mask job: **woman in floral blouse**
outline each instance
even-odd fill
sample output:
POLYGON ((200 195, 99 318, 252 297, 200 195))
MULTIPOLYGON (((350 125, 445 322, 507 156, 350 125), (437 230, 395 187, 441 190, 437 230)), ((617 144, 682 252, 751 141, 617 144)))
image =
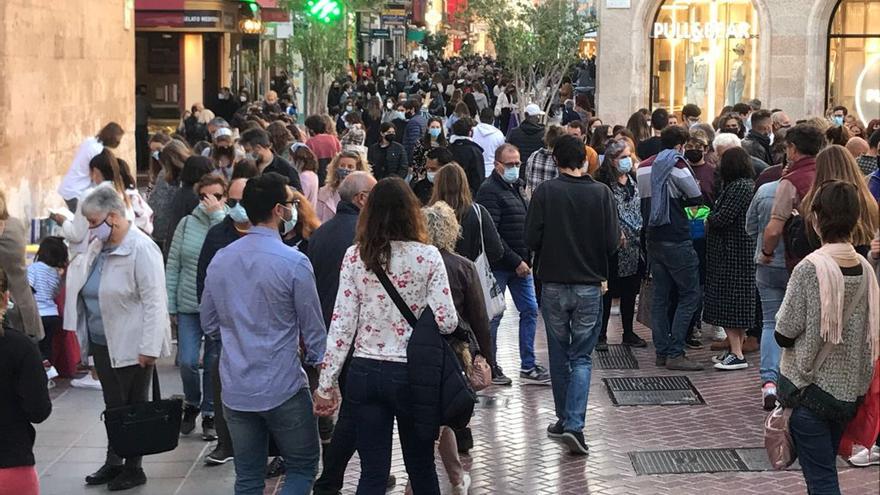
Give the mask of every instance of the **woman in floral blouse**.
POLYGON ((600 351, 607 351, 606 332, 613 298, 620 298, 620 313, 623 329, 622 344, 634 347, 646 347, 646 342, 633 332, 633 324, 636 297, 639 291, 640 281, 640 235, 642 227, 642 219, 640 211, 640 196, 635 182, 634 151, 626 139, 609 140, 606 145, 604 159, 597 173, 597 179, 609 186, 615 199, 621 233, 621 242, 617 253, 610 262, 609 279, 609 289, 603 297, 603 321, 601 334, 596 349, 600 351))
POLYGON ((376 271, 383 270, 417 318, 429 305, 441 333, 452 333, 459 323, 451 294, 445 266, 437 248, 428 245, 424 219, 419 208, 419 201, 401 178, 385 178, 375 186, 359 219, 355 245, 348 249, 342 263, 339 287, 328 336, 328 343, 315 401, 316 413, 329 416, 336 409, 340 397, 339 376, 350 350, 354 348, 346 378, 344 411, 356 419, 356 446, 362 461, 358 493, 384 493, 391 462, 392 428, 396 418, 401 442, 405 446, 404 459, 414 493, 440 494, 435 466, 433 439, 415 434, 416 418, 412 412, 406 351, 412 329, 376 276, 376 271))

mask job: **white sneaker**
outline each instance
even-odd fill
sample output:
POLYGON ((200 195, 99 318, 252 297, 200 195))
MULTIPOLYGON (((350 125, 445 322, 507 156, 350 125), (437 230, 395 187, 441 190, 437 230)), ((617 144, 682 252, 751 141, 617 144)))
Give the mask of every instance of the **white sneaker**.
POLYGON ((849 458, 848 462, 854 466, 859 467, 865 467, 873 465, 880 465, 880 446, 875 445, 870 449, 865 448, 849 458))
POLYGON ((54 380, 50 379, 47 382, 47 388, 50 390, 56 387, 56 384, 54 380))
POLYGON ((48 380, 52 380, 54 378, 59 376, 59 375, 55 367, 50 365, 48 368, 45 368, 46 375, 48 380))
POLYGON ((452 488, 452 495, 467 495, 471 484, 471 477, 469 473, 464 473, 462 478, 462 482, 452 488))
POLYGON ((77 379, 71 380, 70 384, 72 387, 96 390, 102 390, 102 385, 101 387, 100 381, 93 378, 89 372, 84 377, 77 379))
POLYGON ((718 326, 714 326, 714 332, 712 338, 713 341, 719 342, 723 341, 727 339, 727 335, 723 327, 718 326))

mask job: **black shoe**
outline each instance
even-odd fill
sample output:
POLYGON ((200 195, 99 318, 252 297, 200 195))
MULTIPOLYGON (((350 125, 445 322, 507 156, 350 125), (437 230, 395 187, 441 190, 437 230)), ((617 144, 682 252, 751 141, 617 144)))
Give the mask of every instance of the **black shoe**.
POLYGON ((389 474, 386 484, 386 491, 390 490, 394 488, 396 484, 396 478, 393 474, 389 474))
POLYGON ((234 457, 232 452, 225 447, 223 447, 218 444, 212 452, 208 454, 205 458, 205 463, 208 465, 221 465, 233 460, 234 457))
POLYGON ((493 385, 509 386, 512 384, 512 380, 510 378, 503 374, 503 371, 500 366, 496 366, 492 371, 492 381, 493 385))
POLYGON ((203 417, 202 422, 202 436, 203 440, 208 441, 212 441, 217 439, 217 436, 213 417, 203 417))
POLYGON ((588 447, 585 442, 582 432, 577 432, 565 431, 562 435, 561 440, 568 446, 571 453, 577 455, 588 455, 589 451, 588 447))
POLYGON ((181 422, 180 430, 181 434, 186 435, 190 434, 195 428, 196 420, 200 413, 200 409, 197 407, 186 405, 183 412, 183 418, 181 422))
POLYGON ((552 424, 547 427, 547 436, 552 439, 557 439, 562 438, 564 432, 563 425, 562 421, 558 421, 552 424))
POLYGON ((274 478, 280 476, 286 472, 286 468, 282 457, 277 456, 270 462, 266 469, 266 479, 274 478))
POLYGON ((595 350, 601 352, 607 352, 608 348, 607 339, 600 339, 597 343, 595 347, 595 350))
POLYGON ((647 347, 647 342, 643 339, 637 335, 633 333, 634 334, 624 334, 622 341, 623 345, 631 347, 642 348, 647 347))
POLYGON ((702 349, 703 347, 703 343, 699 340, 694 337, 688 337, 685 341, 686 346, 691 349, 697 350, 698 349, 702 349))
POLYGON ((123 470, 123 465, 117 465, 113 466, 105 464, 97 471, 90 475, 86 476, 85 480, 88 485, 100 485, 105 484, 115 479, 123 470))
POLYGON ((656 356, 655 363, 656 367, 665 367, 667 362, 667 360, 666 356, 656 356))
POLYGON ((126 467, 117 477, 108 483, 107 487, 109 491, 118 491, 130 489, 145 484, 147 479, 142 468, 128 468, 126 467))

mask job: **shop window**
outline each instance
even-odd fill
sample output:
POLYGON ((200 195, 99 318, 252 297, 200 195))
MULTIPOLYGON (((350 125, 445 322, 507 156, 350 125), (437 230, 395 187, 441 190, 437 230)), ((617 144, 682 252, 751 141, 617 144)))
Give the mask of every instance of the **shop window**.
POLYGON ((755 98, 758 81, 758 18, 756 9, 750 0, 665 0, 659 8, 652 29, 651 107, 679 111, 685 104, 692 103, 700 107, 707 118, 718 114, 723 107, 755 98))
POLYGON ((880 117, 880 0, 840 0, 836 7, 830 24, 829 35, 827 96, 828 108, 842 104, 864 121, 880 117))

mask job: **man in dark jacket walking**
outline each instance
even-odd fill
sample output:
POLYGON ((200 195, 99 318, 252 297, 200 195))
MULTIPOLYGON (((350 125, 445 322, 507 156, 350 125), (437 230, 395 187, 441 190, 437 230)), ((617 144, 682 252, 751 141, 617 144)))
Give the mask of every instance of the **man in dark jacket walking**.
POLYGON ((465 171, 472 196, 475 196, 484 178, 485 170, 483 159, 483 149, 476 143, 471 138, 474 122, 469 118, 461 118, 452 125, 452 132, 453 134, 449 148, 455 160, 465 171))
MULTIPOLYGON (((508 142, 496 150, 494 171, 483 183, 474 200, 485 207, 492 217, 504 247, 504 254, 500 260, 490 265, 500 289, 504 291, 509 288, 519 315, 519 345, 521 365, 520 376, 522 384, 549 385, 550 377, 546 369, 535 361, 534 344, 538 308, 533 277, 528 261, 529 255, 524 236, 527 203, 522 191, 524 182, 519 178, 521 164, 519 151, 508 142)), ((512 382, 505 376, 500 368, 493 369, 493 383, 506 385, 512 382)), ((496 344, 497 332, 503 313, 492 320, 490 328, 494 347, 496 344)))
MULTIPOLYGON (((310 238, 309 257, 314 271, 316 284, 325 323, 329 328, 339 285, 340 268, 346 251, 354 242, 359 213, 365 205, 369 194, 377 180, 367 172, 352 172, 342 182, 339 188, 340 199, 335 216, 317 229, 310 238)), ((350 405, 343 398, 338 419, 329 444, 325 444, 322 474, 315 483, 313 494, 317 495, 336 494, 342 489, 346 467, 355 451, 355 427, 350 405)), ((322 417, 318 424, 324 442, 325 430, 322 417)), ((340 390, 344 391, 345 387, 341 385, 340 390)))
POLYGON ((593 180, 587 173, 585 149, 581 141, 573 136, 563 136, 555 142, 553 153, 560 172, 556 178, 541 183, 534 191, 526 220, 526 240, 529 248, 536 253, 536 276, 542 283, 542 309, 547 334, 553 394, 557 421, 548 427, 548 436, 561 438, 573 454, 586 455, 588 451, 583 434, 592 367, 591 354, 599 338, 602 320, 602 283, 608 280, 609 259, 617 249, 620 239, 617 211, 611 191, 604 185, 593 180))
POLYGON ((428 123, 426 118, 421 112, 421 99, 417 97, 409 100, 405 103, 406 116, 408 120, 405 129, 402 143, 405 149, 407 158, 407 165, 411 167, 415 144, 423 137, 426 131, 428 123))
MULTIPOLYGON (((525 118, 523 123, 518 127, 510 131, 507 136, 507 142, 515 146, 519 151, 521 157, 527 159, 537 150, 543 147, 543 141, 545 133, 545 126, 539 122, 544 113, 537 104, 528 104, 525 109, 525 118)), ((524 168, 520 172, 524 174, 524 168)), ((524 179, 524 175, 519 177, 524 179)))
POLYGON ((388 177, 395 176, 402 178, 406 178, 408 171, 407 156, 404 147, 400 143, 395 141, 396 131, 395 125, 389 121, 381 124, 379 134, 380 138, 378 142, 371 145, 368 150, 367 158, 372 167, 373 176, 378 180, 388 177))

